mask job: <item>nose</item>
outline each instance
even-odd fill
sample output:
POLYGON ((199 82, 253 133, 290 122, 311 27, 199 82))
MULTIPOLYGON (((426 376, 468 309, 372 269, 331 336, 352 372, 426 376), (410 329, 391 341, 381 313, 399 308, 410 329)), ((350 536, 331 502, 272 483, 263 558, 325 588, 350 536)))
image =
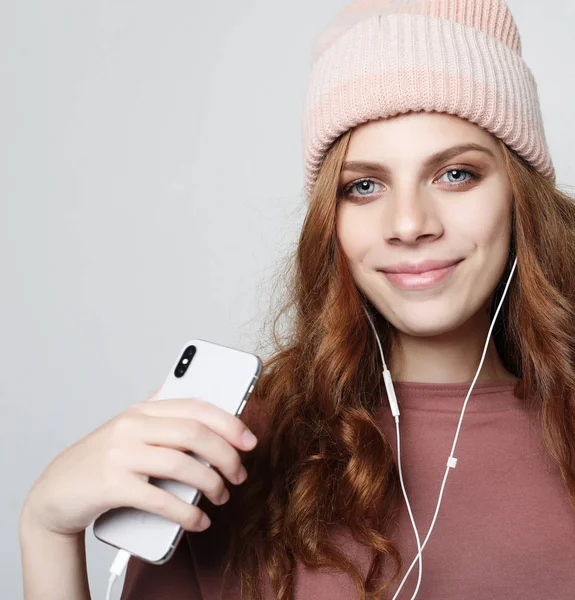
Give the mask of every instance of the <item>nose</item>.
POLYGON ((413 244, 425 239, 429 241, 438 237, 443 233, 443 226, 433 196, 414 185, 407 187, 398 187, 389 195, 383 220, 383 230, 385 234, 386 241, 393 243, 402 242, 406 244, 413 244))

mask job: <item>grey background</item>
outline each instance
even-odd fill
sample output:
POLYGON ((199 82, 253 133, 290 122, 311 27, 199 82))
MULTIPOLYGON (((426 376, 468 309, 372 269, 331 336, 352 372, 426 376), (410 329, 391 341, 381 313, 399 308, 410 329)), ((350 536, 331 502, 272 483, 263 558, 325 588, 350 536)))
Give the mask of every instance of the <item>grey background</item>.
MULTIPOLYGON (((187 339, 198 337, 254 351, 269 304, 272 278, 287 251, 295 245, 303 216, 301 120, 312 43, 323 27, 348 1, 236 2, 130 1, 81 3, 60 0, 50 1, 3 2, 0 23, 2 216, 0 220, 1 300, 0 387, 3 471, 1 502, 2 599, 23 597, 17 521, 29 487, 56 454, 134 402, 144 400, 162 383, 177 351, 187 339)), ((509 2, 522 36, 524 55, 537 80, 548 139, 561 187, 573 183, 575 123, 572 105, 575 5, 565 0, 542 2, 515 0, 509 2)), ((93 598, 103 598, 113 551, 89 534, 87 552, 93 598)))

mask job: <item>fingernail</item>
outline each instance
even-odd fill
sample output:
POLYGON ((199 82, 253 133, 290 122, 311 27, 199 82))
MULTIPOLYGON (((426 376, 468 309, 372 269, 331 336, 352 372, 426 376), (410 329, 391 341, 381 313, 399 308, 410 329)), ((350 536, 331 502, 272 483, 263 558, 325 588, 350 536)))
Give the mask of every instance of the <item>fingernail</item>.
POLYGON ((206 529, 211 525, 211 521, 208 516, 204 514, 201 519, 199 523, 199 530, 201 531, 206 529))
POLYGON ((257 443, 257 439, 253 434, 251 431, 247 430, 246 429, 242 435, 242 443, 245 447, 250 448, 252 448, 257 443))

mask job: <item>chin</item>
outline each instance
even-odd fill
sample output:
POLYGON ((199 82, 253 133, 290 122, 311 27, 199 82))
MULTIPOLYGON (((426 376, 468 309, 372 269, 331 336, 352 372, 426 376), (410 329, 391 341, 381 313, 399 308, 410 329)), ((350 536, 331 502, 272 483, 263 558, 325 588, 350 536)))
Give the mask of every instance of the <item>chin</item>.
POLYGON ((453 331, 454 328, 449 325, 441 326, 432 326, 428 325, 419 327, 415 325, 410 327, 401 325, 403 326, 395 327, 404 334, 413 337, 433 337, 443 335, 453 331))
POLYGON ((395 313, 395 317, 391 323, 394 327, 403 333, 416 337, 431 337, 448 333, 460 327, 466 320, 465 316, 457 317, 452 310, 443 315, 428 309, 420 311, 423 314, 405 314, 403 319, 401 314, 395 313))

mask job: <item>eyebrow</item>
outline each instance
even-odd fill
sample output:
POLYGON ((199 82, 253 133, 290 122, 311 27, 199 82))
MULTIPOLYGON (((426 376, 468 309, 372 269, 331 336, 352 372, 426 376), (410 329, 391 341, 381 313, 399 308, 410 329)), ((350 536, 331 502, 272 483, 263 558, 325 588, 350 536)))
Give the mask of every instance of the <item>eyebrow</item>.
MULTIPOLYGON (((425 160, 423 165, 424 169, 429 169, 438 165, 443 162, 468 151, 479 151, 487 154, 494 159, 497 158, 491 149, 476 143, 466 143, 457 145, 440 151, 435 153, 425 160)), ((348 171, 359 172, 366 172, 374 174, 380 174, 389 175, 390 171, 388 167, 382 163, 366 161, 350 161, 344 163, 341 173, 348 171)))

